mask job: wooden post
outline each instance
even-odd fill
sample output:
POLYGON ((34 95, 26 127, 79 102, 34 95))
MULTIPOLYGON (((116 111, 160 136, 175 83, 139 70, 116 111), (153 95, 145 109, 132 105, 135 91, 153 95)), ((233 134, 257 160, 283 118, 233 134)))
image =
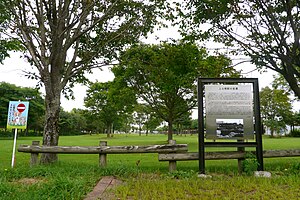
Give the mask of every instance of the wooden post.
MULTIPOLYGON (((102 167, 106 167, 107 165, 107 154, 105 153, 100 153, 99 156, 99 166, 102 167)), ((107 146, 107 141, 100 141, 99 145, 101 146, 99 147, 107 146)))
MULTIPOLYGON (((246 159, 242 158, 239 158, 238 161, 238 170, 239 174, 242 174, 243 170, 244 172, 243 165, 243 161, 246 159)), ((240 152, 245 152, 245 147, 237 147, 237 151, 240 152)), ((244 140, 237 140, 237 142, 244 142, 244 140)))
MULTIPOLYGON (((169 161, 169 172, 176 171, 176 161, 169 161)), ((176 144, 176 140, 169 140, 169 144, 174 145, 176 144)))
MULTIPOLYGON (((38 157, 39 153, 31 153, 30 164, 31 167, 37 164, 38 162, 38 157)), ((40 142, 41 141, 32 141, 32 146, 39 146, 40 142)))

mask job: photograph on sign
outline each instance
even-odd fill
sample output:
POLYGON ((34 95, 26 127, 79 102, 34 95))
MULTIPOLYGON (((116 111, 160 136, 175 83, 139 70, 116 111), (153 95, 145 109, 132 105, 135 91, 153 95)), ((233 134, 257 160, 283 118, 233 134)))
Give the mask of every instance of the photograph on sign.
POLYGON ((29 105, 29 102, 11 101, 9 103, 8 112, 7 125, 7 129, 15 129, 13 128, 20 129, 26 129, 27 125, 29 105))
POLYGON ((206 126, 206 139, 250 139, 254 138, 253 110, 253 93, 251 85, 205 85, 205 96, 206 126))
POLYGON ((244 131, 244 126, 243 119, 216 119, 216 125, 217 127, 216 134, 218 138, 226 138, 239 137, 243 137, 244 131))

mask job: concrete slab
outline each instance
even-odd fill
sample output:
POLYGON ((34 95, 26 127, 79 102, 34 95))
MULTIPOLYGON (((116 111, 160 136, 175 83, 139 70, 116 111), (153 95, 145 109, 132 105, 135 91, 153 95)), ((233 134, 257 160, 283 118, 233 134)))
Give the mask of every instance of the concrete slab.
POLYGON ((105 176, 101 178, 101 179, 98 183, 94 188, 93 191, 88 194, 84 200, 95 200, 104 199, 105 193, 107 189, 113 188, 113 187, 122 183, 121 181, 116 179, 115 177, 111 176, 105 176))

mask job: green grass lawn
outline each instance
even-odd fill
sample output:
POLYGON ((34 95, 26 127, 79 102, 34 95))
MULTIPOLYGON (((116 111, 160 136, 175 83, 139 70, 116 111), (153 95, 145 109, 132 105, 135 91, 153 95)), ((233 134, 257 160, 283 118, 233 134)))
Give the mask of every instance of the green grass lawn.
MULTIPOLYGON (((300 171, 300 157, 292 158, 274 158, 264 159, 265 170, 272 172, 272 179, 267 179, 237 174, 237 160, 206 161, 206 173, 212 175, 212 179, 203 180, 196 177, 198 169, 198 161, 178 162, 177 168, 178 172, 168 173, 168 162, 158 162, 158 154, 136 154, 108 155, 108 166, 104 168, 98 168, 99 155, 59 155, 59 163, 47 166, 40 165, 31 168, 29 164, 30 154, 17 152, 15 169, 10 168, 13 143, 13 138, 1 138, 0 139, 0 199, 83 199, 86 194, 90 192, 100 178, 105 175, 113 175, 127 182, 113 191, 117 198, 124 199, 246 199, 290 199, 299 199, 300 171), (135 165, 138 160, 140 165, 135 165)), ((100 140, 105 140, 110 145, 137 145, 166 144, 167 135, 159 135, 139 136, 134 134, 122 135, 116 135, 112 138, 108 138, 103 134, 98 135, 68 136, 60 136, 59 145, 66 146, 98 146, 100 140)), ((263 143, 264 149, 300 149, 300 138, 273 138, 263 137, 263 143)), ((174 139, 179 143, 188 144, 190 153, 198 150, 197 136, 179 136, 175 135, 174 139)), ((30 144, 34 140, 42 141, 42 137, 20 137, 17 141, 17 147, 21 144, 30 144)), ((207 148, 208 151, 225 150, 221 148, 207 148)), ((231 151, 235 148, 225 148, 231 151)))

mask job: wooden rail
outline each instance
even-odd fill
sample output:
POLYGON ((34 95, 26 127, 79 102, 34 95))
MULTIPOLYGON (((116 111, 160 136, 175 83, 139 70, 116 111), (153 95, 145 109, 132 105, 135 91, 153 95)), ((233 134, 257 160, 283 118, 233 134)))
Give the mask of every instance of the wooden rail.
POLYGON ((33 141, 31 145, 20 145, 18 148, 18 152, 31 153, 31 160, 29 164, 34 165, 38 163, 38 154, 41 153, 65 154, 99 154, 99 166, 107 166, 107 161, 106 154, 120 154, 143 153, 174 153, 187 152, 188 149, 187 144, 177 144, 173 140, 171 144, 159 145, 135 146, 107 146, 107 141, 100 141, 99 146, 39 146, 39 141, 33 141))
MULTIPOLYGON (((158 157, 159 161, 168 161, 173 163, 173 167, 172 170, 176 170, 176 161, 183 161, 198 160, 199 156, 198 152, 187 152, 185 153, 169 153, 165 154, 165 153, 159 155, 158 157), (175 161, 175 166, 174 164, 175 161)), ((245 159, 247 153, 253 153, 255 156, 255 151, 247 151, 243 152, 239 151, 222 151, 218 152, 205 152, 205 159, 208 160, 212 160, 233 159, 245 159)), ((289 150, 267 150, 263 151, 263 157, 265 158, 286 157, 295 157, 300 156, 300 149, 291 149, 289 150)))
MULTIPOLYGON (((245 155, 249 152, 253 153, 255 156, 255 151, 248 151, 243 152, 233 151, 221 151, 219 152, 205 152, 205 159, 208 160, 232 159, 240 159, 245 158, 245 155)), ((187 152, 189 153, 177 153, 159 154, 159 161, 181 161, 198 160, 199 158, 199 154, 197 153, 187 152)), ((294 149, 290 150, 267 150, 263 151, 263 156, 264 158, 285 157, 295 157, 300 156, 300 150, 298 149, 294 149)))
MULTIPOLYGON (((170 144, 160 145, 134 146, 107 146, 107 141, 100 141, 99 146, 39 146, 39 141, 33 141, 31 145, 19 145, 18 152, 31 153, 30 164, 32 166, 38 164, 38 157, 39 153, 71 154, 99 154, 99 166, 103 167, 107 165, 107 154, 120 154, 143 153, 158 153, 158 161, 169 161, 169 171, 173 171, 176 170, 176 162, 181 161, 198 160, 200 155, 196 152, 187 152, 188 149, 187 144, 178 144, 174 141, 170 141, 170 144)), ((205 159, 208 160, 234 159, 243 160, 248 152, 255 154, 255 151, 220 151, 218 152, 205 152, 205 159)), ((290 150, 267 150, 263 151, 263 158, 286 157, 295 157, 300 156, 300 149, 292 149, 290 150)))

